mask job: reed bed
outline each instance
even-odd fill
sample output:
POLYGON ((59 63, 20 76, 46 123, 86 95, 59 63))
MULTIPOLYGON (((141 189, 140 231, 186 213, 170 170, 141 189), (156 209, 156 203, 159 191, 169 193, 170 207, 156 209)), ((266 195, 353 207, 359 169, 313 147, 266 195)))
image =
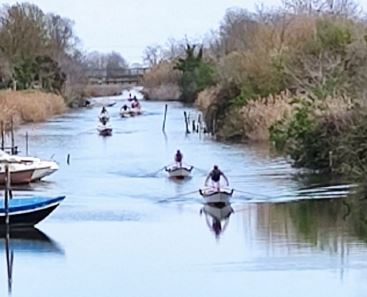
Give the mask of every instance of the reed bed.
POLYGON ((26 122, 39 122, 44 121, 53 116, 62 113, 66 111, 66 106, 64 100, 61 96, 49 93, 45 93, 40 91, 0 91, 0 120, 8 124, 12 118, 15 126, 26 122))

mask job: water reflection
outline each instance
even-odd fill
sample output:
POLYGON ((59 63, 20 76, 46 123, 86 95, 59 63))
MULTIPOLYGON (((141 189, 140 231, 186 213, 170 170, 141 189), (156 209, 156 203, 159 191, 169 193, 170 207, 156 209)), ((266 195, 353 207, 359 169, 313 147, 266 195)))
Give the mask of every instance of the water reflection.
POLYGON ((204 205, 200 211, 200 215, 204 214, 206 223, 211 231, 212 231, 218 240, 220 236, 225 230, 228 225, 230 216, 234 211, 231 204, 217 203, 209 204, 209 203, 204 205))
POLYGON ((64 255, 64 250, 53 240, 40 230, 36 228, 29 228, 25 229, 6 230, 4 229, 0 230, 0 249, 4 249, 5 256, 7 269, 7 278, 8 292, 10 296, 12 292, 13 276, 14 254, 29 253, 43 254, 47 254, 51 253, 53 254, 64 255))
POLYGON ((344 199, 327 199, 298 201, 283 203, 258 205, 257 209, 258 231, 271 242, 297 242, 297 245, 288 245, 287 249, 298 248, 307 245, 332 253, 343 254, 344 252, 359 246, 361 242, 367 243, 367 200, 351 196, 344 199))

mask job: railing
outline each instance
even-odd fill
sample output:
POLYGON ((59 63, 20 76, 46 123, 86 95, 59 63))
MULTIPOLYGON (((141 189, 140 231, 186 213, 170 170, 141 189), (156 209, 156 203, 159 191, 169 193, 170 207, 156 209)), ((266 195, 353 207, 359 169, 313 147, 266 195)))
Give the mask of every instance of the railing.
POLYGON ((149 68, 127 68, 125 69, 121 68, 117 68, 101 69, 97 68, 87 69, 87 76, 90 83, 94 84, 111 83, 111 84, 128 82, 129 83, 136 83, 140 81, 144 74, 149 68))

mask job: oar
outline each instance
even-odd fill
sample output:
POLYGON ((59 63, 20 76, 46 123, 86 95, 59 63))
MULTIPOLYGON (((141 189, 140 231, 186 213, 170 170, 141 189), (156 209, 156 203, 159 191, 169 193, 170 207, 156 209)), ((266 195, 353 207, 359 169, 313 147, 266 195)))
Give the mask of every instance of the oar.
POLYGON ((165 166, 161 168, 154 172, 146 174, 146 176, 154 176, 167 167, 165 166))
POLYGON ((158 203, 167 202, 167 201, 179 198, 185 196, 199 192, 197 191, 199 190, 194 190, 196 191, 193 191, 185 193, 179 194, 174 196, 159 200, 158 203))
POLYGON ((261 196, 261 197, 269 199, 273 197, 270 196, 264 195, 257 193, 250 192, 244 191, 243 191, 239 189, 234 188, 234 191, 245 194, 253 196, 261 196))

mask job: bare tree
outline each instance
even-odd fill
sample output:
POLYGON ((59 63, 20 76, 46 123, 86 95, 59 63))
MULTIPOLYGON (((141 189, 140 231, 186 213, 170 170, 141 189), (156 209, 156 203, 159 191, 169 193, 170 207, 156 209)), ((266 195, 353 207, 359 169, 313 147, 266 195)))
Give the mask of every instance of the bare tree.
POLYGON ((162 47, 157 45, 150 45, 145 48, 143 55, 143 59, 145 63, 147 63, 150 67, 154 66, 158 64, 162 58, 162 47))

